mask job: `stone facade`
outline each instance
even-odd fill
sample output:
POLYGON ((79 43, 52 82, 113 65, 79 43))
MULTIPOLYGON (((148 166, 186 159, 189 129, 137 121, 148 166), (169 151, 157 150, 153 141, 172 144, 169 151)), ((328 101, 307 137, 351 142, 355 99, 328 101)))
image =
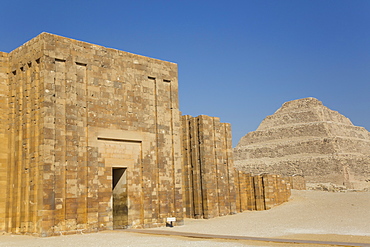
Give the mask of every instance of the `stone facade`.
POLYGON ((277 175, 266 174, 253 176, 234 169, 233 160, 231 130, 231 125, 227 123, 220 123, 219 118, 202 115, 197 117, 186 116, 182 116, 183 128, 183 176, 184 186, 183 199, 187 218, 211 218, 224 215, 233 214, 247 210, 266 210, 287 201, 290 197, 291 181, 292 177, 284 178, 277 175))
POLYGON ((183 217, 210 218, 234 213, 245 210, 264 210, 288 198, 289 183, 284 184, 275 176, 250 177, 249 186, 245 175, 234 170, 230 124, 220 123, 218 118, 203 116, 196 117, 180 116, 178 100, 178 80, 176 64, 70 39, 47 33, 43 33, 8 54, 0 51, 0 231, 20 234, 24 233, 45 236, 97 231, 109 229, 155 227, 166 225, 167 217, 176 218, 175 225, 183 224, 183 217), (253 197, 243 198, 245 193, 253 193, 253 197))
POLYGON ((183 216, 182 196, 180 118, 178 98, 177 64, 162 61, 49 34, 43 33, 10 53, 0 53, 0 153, 0 230, 16 233, 32 233, 43 236, 82 231, 94 231, 106 229, 132 227, 148 227, 166 224, 166 217, 177 217, 177 223, 181 224, 183 216))
POLYGON ((0 52, 0 231, 5 229, 6 208, 8 207, 7 200, 8 174, 8 142, 9 138, 8 131, 9 126, 8 125, 8 84, 7 80, 8 64, 8 54, 6 53, 0 52))
POLYGON ((288 181, 289 181, 290 185, 291 185, 291 189, 302 190, 306 190, 306 181, 303 175, 301 175, 295 174, 295 175, 287 177, 284 178, 288 181))
POLYGON ((256 210, 258 211, 271 209, 273 207, 281 204, 288 201, 291 194, 291 190, 290 177, 286 177, 284 178, 278 175, 267 174, 255 175, 241 171, 235 170, 236 199, 236 207, 238 212, 242 212, 246 210, 252 211, 256 210))
POLYGON ((320 183, 331 182, 335 184, 348 186, 346 188, 362 189, 370 187, 370 134, 365 128, 354 126, 349 119, 338 113, 327 108, 319 100, 312 98, 305 98, 284 103, 274 114, 265 118, 256 131, 249 133, 242 138, 234 150, 235 165, 242 170, 257 174, 265 172, 284 175, 303 175, 308 183, 320 183))
POLYGON ((192 218, 211 218, 236 213, 236 200, 234 176, 234 170, 232 152, 231 125, 227 123, 220 123, 219 118, 211 117, 203 115, 196 117, 186 116, 182 116, 183 130, 183 161, 184 203, 186 210, 186 216, 192 218))

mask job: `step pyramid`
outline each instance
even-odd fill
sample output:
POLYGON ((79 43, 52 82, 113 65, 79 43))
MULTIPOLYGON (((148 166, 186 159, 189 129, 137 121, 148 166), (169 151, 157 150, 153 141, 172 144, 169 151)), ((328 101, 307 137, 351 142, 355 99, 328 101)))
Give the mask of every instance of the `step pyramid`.
POLYGON ((272 115, 266 117, 255 131, 249 133, 242 138, 234 149, 234 163, 238 169, 256 174, 263 173, 271 173, 285 175, 303 175, 308 183, 332 183, 345 186, 352 189, 362 189, 370 187, 370 133, 363 127, 354 126, 350 120, 336 111, 331 110, 322 104, 322 102, 314 98, 305 98, 286 102, 272 115))

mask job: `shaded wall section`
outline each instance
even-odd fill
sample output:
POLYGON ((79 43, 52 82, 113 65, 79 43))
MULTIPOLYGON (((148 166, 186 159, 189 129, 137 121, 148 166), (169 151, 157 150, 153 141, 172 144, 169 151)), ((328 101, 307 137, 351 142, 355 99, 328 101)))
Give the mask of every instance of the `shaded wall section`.
POLYGON ((48 123, 54 123, 54 118, 46 118, 48 107, 53 100, 50 96, 44 93, 51 87, 45 87, 44 83, 48 78, 43 77, 43 71, 47 68, 42 62, 44 46, 43 40, 38 37, 9 53, 8 74, 8 122, 9 126, 8 137, 8 162, 7 193, 5 221, 5 230, 14 233, 35 233, 40 231, 42 225, 51 227, 48 212, 55 208, 54 197, 53 164, 55 151, 50 148, 54 147, 54 143, 50 138, 51 134, 48 123))
POLYGON ((8 165, 8 135, 9 131, 8 120, 8 94, 9 96, 7 75, 8 71, 8 54, 6 53, 0 52, 0 231, 5 228, 6 211, 7 191, 8 165))

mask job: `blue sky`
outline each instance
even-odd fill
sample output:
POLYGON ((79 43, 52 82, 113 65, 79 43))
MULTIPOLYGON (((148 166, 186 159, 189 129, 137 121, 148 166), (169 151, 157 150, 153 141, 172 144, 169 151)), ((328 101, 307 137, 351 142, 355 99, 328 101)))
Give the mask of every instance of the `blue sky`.
POLYGON ((180 108, 183 114, 195 116, 202 114, 219 117, 222 122, 232 123, 234 146, 245 133, 255 130, 265 117, 274 113, 284 102, 305 97, 316 97, 328 107, 339 112, 352 120, 353 124, 370 129, 370 0, 272 0, 208 1, 178 0, 158 1, 140 0, 130 1, 120 0, 108 1, 66 0, 62 1, 44 0, 23 1, 17 0, 3 0, 0 4, 0 51, 9 52, 44 31, 117 49, 177 63, 179 67, 179 86, 180 108))

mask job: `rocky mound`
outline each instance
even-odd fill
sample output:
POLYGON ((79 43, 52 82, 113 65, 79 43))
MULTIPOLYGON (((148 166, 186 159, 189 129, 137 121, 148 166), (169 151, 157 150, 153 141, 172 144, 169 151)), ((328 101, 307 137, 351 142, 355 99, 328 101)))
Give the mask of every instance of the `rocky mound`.
POLYGON ((300 174, 305 176, 307 182, 314 183, 324 183, 329 182, 345 186, 352 189, 361 189, 370 187, 370 134, 365 128, 354 126, 350 120, 341 114, 326 107, 318 100, 314 98, 305 98, 284 103, 274 114, 266 117, 256 131, 250 132, 242 138, 234 149, 234 158, 235 166, 244 171, 251 172, 256 174, 265 172, 284 175, 300 174))

